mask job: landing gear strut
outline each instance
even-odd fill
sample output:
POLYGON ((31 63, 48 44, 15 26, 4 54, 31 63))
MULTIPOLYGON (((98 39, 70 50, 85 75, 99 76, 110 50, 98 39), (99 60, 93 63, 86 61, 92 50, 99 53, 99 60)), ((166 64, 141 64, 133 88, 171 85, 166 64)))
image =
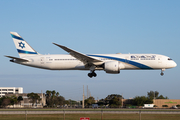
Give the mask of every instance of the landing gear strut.
POLYGON ((160 75, 163 76, 164 75, 163 71, 164 73, 165 69, 161 69, 161 71, 160 75))

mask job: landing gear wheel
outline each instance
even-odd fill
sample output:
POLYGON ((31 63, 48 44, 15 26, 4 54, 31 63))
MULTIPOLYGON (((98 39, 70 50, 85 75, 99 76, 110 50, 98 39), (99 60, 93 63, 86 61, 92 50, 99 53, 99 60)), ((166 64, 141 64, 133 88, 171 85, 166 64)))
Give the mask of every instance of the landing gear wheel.
POLYGON ((92 76, 96 77, 98 75, 94 72, 93 71, 92 76))
POLYGON ((161 76, 165 75, 163 74, 165 73, 160 73, 161 76))
POLYGON ((88 73, 88 75, 91 79, 93 77, 92 73, 88 73))
POLYGON ((94 77, 96 77, 98 75, 95 73, 94 77))
POLYGON ((165 69, 161 69, 161 71, 160 75, 163 76, 164 75, 163 71, 164 73, 165 69))
POLYGON ((88 75, 90 78, 95 77, 98 75, 94 72, 90 73, 88 73, 88 75))

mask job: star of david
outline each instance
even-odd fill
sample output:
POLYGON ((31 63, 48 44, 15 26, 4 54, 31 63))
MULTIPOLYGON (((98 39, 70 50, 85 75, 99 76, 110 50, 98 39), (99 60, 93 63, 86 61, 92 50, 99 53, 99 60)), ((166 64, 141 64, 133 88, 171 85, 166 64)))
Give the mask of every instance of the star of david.
POLYGON ((21 49, 25 48, 25 44, 21 42, 19 43, 19 47, 23 48, 21 49))

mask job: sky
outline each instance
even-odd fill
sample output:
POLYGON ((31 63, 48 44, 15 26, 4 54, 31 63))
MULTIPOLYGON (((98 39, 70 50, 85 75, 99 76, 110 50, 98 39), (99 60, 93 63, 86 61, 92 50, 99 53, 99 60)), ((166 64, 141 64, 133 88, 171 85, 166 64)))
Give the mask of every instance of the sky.
POLYGON ((23 87, 24 93, 28 93, 33 92, 40 93, 41 89, 45 93, 46 90, 54 90, 67 99, 82 100, 83 90, 83 86, 84 84, 85 94, 87 97, 87 86, 92 96, 96 99, 104 98, 111 94, 123 94, 124 99, 132 98, 136 96, 146 96, 148 91, 157 91, 164 96, 166 96, 171 99, 180 99, 179 88, 180 82, 179 65, 180 57, 179 53, 180 39, 180 0, 169 1, 171 0, 135 0, 93 0, 89 1, 79 0, 71 0, 67 1, 57 0, 37 0, 28 1, 20 0, 12 1, 0 0, 0 36, 1 40, 0 49, 0 87, 23 87), (176 68, 166 70, 164 76, 160 76, 160 70, 121 70, 119 74, 106 74, 105 71, 96 71, 98 77, 89 78, 87 75, 90 71, 74 71, 70 70, 64 71, 53 71, 34 68, 12 63, 4 55, 19 57, 16 49, 10 34, 10 31, 17 32, 38 52, 42 54, 68 54, 67 52, 52 44, 54 42, 68 47, 85 54, 93 54, 136 53, 149 53, 166 55, 172 58, 177 64, 176 68))

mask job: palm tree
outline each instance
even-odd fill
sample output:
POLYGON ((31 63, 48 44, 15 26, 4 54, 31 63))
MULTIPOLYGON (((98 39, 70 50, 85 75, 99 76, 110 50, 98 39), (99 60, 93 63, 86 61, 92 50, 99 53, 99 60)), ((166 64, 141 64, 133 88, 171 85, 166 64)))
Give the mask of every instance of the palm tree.
POLYGON ((51 91, 47 90, 46 93, 46 97, 47 105, 50 105, 51 97, 51 91))
POLYGON ((54 90, 50 93, 52 94, 52 98, 54 98, 56 93, 56 91, 54 90))
POLYGON ((57 92, 56 95, 57 98, 59 96, 59 92, 57 92))
POLYGON ((52 96, 52 101, 53 105, 51 106, 54 106, 54 102, 56 91, 54 90, 51 92, 52 96))

